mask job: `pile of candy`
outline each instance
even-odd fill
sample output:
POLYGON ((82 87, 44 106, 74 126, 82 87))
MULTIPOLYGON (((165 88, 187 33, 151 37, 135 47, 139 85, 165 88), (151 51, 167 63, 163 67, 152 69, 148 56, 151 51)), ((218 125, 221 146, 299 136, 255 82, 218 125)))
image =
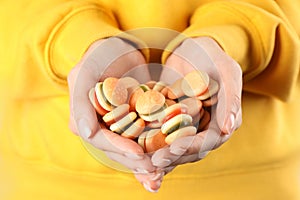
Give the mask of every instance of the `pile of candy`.
POLYGON ((210 121, 210 111, 211 106, 217 103, 217 93, 219 89, 218 83, 209 77, 207 73, 200 71, 192 71, 171 85, 167 85, 162 82, 150 81, 144 84, 139 83, 136 79, 129 77, 116 78, 112 77, 106 78, 103 82, 99 82, 90 90, 89 95, 90 100, 99 115, 99 122, 104 124, 110 130, 127 138, 134 140, 143 147, 144 151, 149 153, 161 148, 172 143, 175 139, 186 136, 194 135, 202 131, 207 129, 210 121))

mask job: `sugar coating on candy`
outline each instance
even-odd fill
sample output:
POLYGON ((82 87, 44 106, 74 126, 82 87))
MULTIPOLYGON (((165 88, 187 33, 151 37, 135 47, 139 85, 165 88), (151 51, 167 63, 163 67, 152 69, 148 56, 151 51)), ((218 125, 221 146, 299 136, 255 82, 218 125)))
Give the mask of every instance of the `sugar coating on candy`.
POLYGON ((167 134, 171 133, 174 130, 172 129, 177 129, 181 127, 182 127, 193 124, 192 123, 192 117, 190 115, 184 114, 179 114, 164 123, 161 128, 162 133, 167 134))
POLYGON ((144 93, 137 99, 136 104, 136 109, 139 114, 149 114, 154 112, 158 110, 163 106, 165 102, 165 98, 160 92, 153 90, 149 90, 144 93))
POLYGON ((148 89, 153 89, 153 88, 157 82, 155 81, 149 81, 146 83, 144 84, 146 85, 150 88, 148 89))
POLYGON ((196 97, 200 100, 205 100, 211 97, 217 93, 219 89, 219 85, 215 80, 211 79, 210 78, 208 88, 206 92, 201 95, 200 95, 196 97))
POLYGON ((160 90, 161 94, 162 94, 166 97, 167 97, 169 88, 167 87, 169 86, 164 86, 166 87, 162 88, 161 92, 160 90))
POLYGON ((172 143, 179 138, 194 135, 208 128, 210 120, 210 107, 218 102, 217 94, 219 90, 219 84, 214 80, 209 77, 207 73, 200 71, 194 71, 187 74, 170 85, 160 81, 150 81, 144 84, 139 82, 131 77, 123 77, 119 79, 112 77, 107 78, 102 82, 97 83, 95 87, 90 90, 89 95, 90 100, 98 113, 101 112, 102 120, 110 130, 126 138, 134 140, 143 148, 145 153, 150 153, 172 143))
POLYGON ((158 116, 158 121, 167 121, 169 116, 174 117, 172 116, 177 116, 175 115, 180 114, 187 113, 188 107, 186 105, 178 103, 174 103, 176 104, 171 105, 164 109, 164 111, 160 113, 159 118, 158 116))
POLYGON ((146 131, 147 132, 143 132, 139 135, 138 140, 139 141, 137 141, 139 145, 143 148, 144 152, 146 152, 145 143, 146 137, 148 132, 146 131))
POLYGON ((145 92, 151 90, 151 89, 148 85, 144 84, 141 84, 139 87, 145 92))
POLYGON ((162 133, 160 129, 153 129, 149 131, 148 132, 145 139, 144 144, 145 149, 147 153, 155 152, 157 150, 162 148, 167 145, 166 140, 165 142, 166 136, 166 135, 162 133))
POLYGON ((167 145, 167 144, 165 141, 166 136, 165 135, 161 133, 160 129, 152 129, 147 131, 146 131, 141 134, 138 139, 138 144, 143 148, 144 152, 151 153, 167 145))
POLYGON ((98 82, 100 83, 97 83, 95 87, 95 91, 97 99, 98 102, 101 107, 108 111, 114 110, 112 109, 114 108, 111 104, 107 99, 104 94, 103 91, 103 82, 98 82))
POLYGON ((194 126, 186 126, 188 127, 184 127, 177 130, 173 132, 167 136, 166 135, 165 142, 170 145, 172 143, 177 139, 183 137, 190 136, 194 136, 196 134, 197 130, 194 126))
POLYGON ((145 123, 143 119, 139 118, 131 124, 127 129, 125 129, 121 135, 124 137, 131 139, 134 139, 138 137, 143 131, 145 127, 145 123))
POLYGON ((132 111, 136 111, 136 104, 137 100, 144 92, 142 88, 139 87, 135 89, 131 94, 129 98, 129 103, 131 112, 132 111))
POLYGON ((179 102, 182 104, 186 105, 187 109, 187 114, 191 115, 193 117, 199 114, 200 111, 202 107, 202 102, 196 98, 193 97, 187 98, 179 102))
POLYGON ((98 101, 96 96, 95 89, 93 88, 91 88, 89 92, 89 99, 93 106, 99 115, 100 114, 102 116, 104 116, 107 112, 108 114, 108 111, 101 107, 101 106, 98 101))
POLYGON ((119 133, 119 134, 125 131, 126 126, 127 126, 137 118, 137 114, 135 112, 131 112, 118 121, 114 123, 110 126, 110 129, 111 131, 119 133))
POLYGON ((109 77, 103 81, 103 92, 108 101, 113 105, 116 106, 126 103, 128 92, 125 86, 119 82, 119 79, 111 77, 109 77))
POLYGON ((160 115, 161 116, 165 109, 166 105, 164 105, 161 107, 159 106, 161 105, 158 105, 160 108, 157 110, 156 109, 156 107, 157 105, 153 105, 153 110, 155 110, 157 111, 152 112, 149 113, 151 114, 140 114, 138 115, 146 121, 149 122, 153 122, 159 120, 160 115))
POLYGON ((203 130, 209 123, 210 121, 210 113, 208 111, 204 111, 203 117, 201 118, 198 128, 199 131, 203 130))
POLYGON ((161 127, 163 123, 157 120, 153 121, 147 123, 147 127, 155 129, 153 128, 160 128, 161 127))
POLYGON ((181 86, 182 90, 186 96, 193 97, 198 96, 204 93, 208 89, 209 81, 209 77, 207 73, 200 71, 193 71, 189 73, 183 78, 181 86))
POLYGON ((171 99, 166 99, 165 104, 166 102, 167 106, 170 106, 176 104, 176 101, 175 101, 171 99))
POLYGON ((105 123, 109 125, 114 122, 119 120, 120 119, 125 115, 129 113, 129 105, 127 104, 123 104, 119 106, 114 109, 103 116, 103 118, 102 118, 105 123))
POLYGON ((166 84, 163 82, 160 81, 158 82, 154 85, 153 90, 155 90, 161 92, 161 90, 165 88, 166 84))
POLYGON ((218 98, 216 94, 214 95, 209 98, 202 101, 204 107, 209 107, 214 105, 218 102, 218 98))
POLYGON ((131 77, 123 77, 119 79, 119 84, 124 85, 124 86, 126 89, 133 88, 133 89, 139 86, 140 84, 137 80, 131 77))
POLYGON ((179 79, 175 81, 172 85, 168 87, 168 90, 167 97, 171 99, 177 99, 183 96, 184 96, 184 91, 183 91, 181 86, 182 84, 182 79, 179 79))

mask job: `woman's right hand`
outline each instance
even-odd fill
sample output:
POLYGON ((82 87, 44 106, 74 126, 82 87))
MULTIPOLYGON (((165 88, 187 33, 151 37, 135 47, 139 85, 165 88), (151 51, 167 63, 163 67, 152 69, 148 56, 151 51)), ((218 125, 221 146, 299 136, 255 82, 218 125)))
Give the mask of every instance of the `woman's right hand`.
POLYGON ((98 82, 103 80, 108 77, 121 77, 132 69, 133 73, 130 75, 137 76, 140 81, 145 82, 150 80, 150 75, 144 58, 140 51, 136 49, 131 45, 119 38, 113 37, 112 38, 100 40, 91 45, 81 60, 71 71, 68 76, 68 80, 70 96, 70 130, 81 137, 86 141, 90 143, 95 147, 103 151, 111 159, 118 162, 134 172, 138 180, 144 185, 146 189, 155 190, 159 187, 155 180, 151 182, 151 177, 158 177, 155 171, 157 169, 152 164, 151 159, 148 155, 144 154, 143 149, 135 142, 110 131, 99 124, 95 110, 89 100, 88 94, 90 89, 98 82), (133 69, 138 66, 136 70, 133 69))

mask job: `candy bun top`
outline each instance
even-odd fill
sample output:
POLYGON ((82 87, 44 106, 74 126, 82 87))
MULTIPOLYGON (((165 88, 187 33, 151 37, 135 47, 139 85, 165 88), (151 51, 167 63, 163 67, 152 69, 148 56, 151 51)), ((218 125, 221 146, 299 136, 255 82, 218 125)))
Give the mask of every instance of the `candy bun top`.
POLYGON ((208 74, 202 71, 196 70, 185 75, 185 76, 182 81, 181 86, 182 90, 186 96, 193 97, 198 96, 206 92, 208 88, 209 82, 209 78, 208 74))
POLYGON ((212 79, 210 79, 209 82, 208 88, 206 92, 196 97, 200 100, 205 100, 211 97, 216 94, 219 90, 219 86, 218 82, 212 79))
POLYGON ((202 101, 201 101, 195 97, 190 97, 185 99, 179 102, 184 105, 188 108, 188 110, 187 114, 191 115, 193 117, 199 114, 202 107, 202 101))
POLYGON ((159 92, 154 90, 150 90, 145 92, 137 99, 136 104, 136 111, 140 114, 147 115, 152 113, 158 110, 164 106, 165 102, 165 97, 159 92))
POLYGON ((128 93, 127 89, 122 83, 119 79, 112 77, 108 77, 110 78, 106 78, 103 82, 103 92, 106 98, 112 105, 117 106, 118 106, 125 103, 127 99, 128 95, 128 93))
POLYGON ((123 104, 115 108, 111 111, 104 115, 102 119, 103 119, 103 120, 107 125, 111 125, 113 123, 117 121, 123 117, 127 114, 129 113, 129 105, 127 104, 123 104))
POLYGON ((122 86, 123 84, 126 89, 133 88, 133 89, 139 86, 140 84, 136 79, 128 76, 127 77, 123 77, 119 79, 119 82, 122 86))
POLYGON ((175 104, 174 104, 165 108, 163 112, 161 112, 158 118, 158 121, 163 122, 164 122, 175 116, 179 114, 186 113, 187 113, 188 107, 184 104, 177 103, 175 104))

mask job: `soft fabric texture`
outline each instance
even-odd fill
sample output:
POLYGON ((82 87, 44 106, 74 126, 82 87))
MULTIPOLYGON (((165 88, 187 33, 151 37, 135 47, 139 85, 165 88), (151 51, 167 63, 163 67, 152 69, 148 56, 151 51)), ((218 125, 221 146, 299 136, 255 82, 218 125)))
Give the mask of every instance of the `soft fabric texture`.
POLYGON ((17 3, 6 0, 0 2, 0 65, 0 111, 0 199, 6 200, 35 199, 152 199, 218 199, 264 199, 293 200, 300 199, 300 132, 299 116, 300 110, 299 47, 300 21, 299 3, 291 0, 272 1, 248 0, 241 1, 151 0, 142 1, 134 0, 106 0, 76 1, 58 0, 46 1, 22 0, 17 3), (224 50, 240 64, 244 73, 243 114, 243 124, 234 134, 231 139, 200 162, 179 166, 165 177, 161 188, 157 194, 149 193, 137 182, 132 174, 118 171, 97 162, 84 148, 78 136, 73 135, 68 127, 69 113, 69 100, 66 77, 71 69, 80 59, 89 46, 96 40, 117 35, 131 41, 142 48, 145 56, 150 62, 160 60, 157 56, 161 53, 145 49, 145 46, 155 47, 158 43, 165 48, 160 61, 164 63, 173 49, 186 37, 210 36, 216 40, 224 50), (151 27, 167 29, 170 34, 156 35, 151 27), (131 35, 130 31, 143 28, 145 34, 131 35))

